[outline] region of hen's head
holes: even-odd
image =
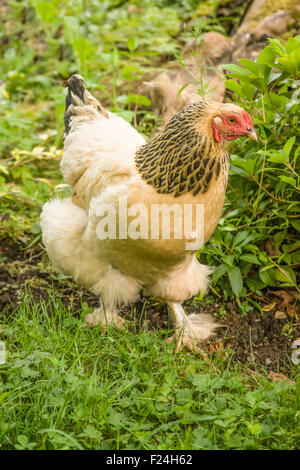
[[[216,142],[220,143],[224,140],[231,141],[242,136],[247,136],[256,141],[258,140],[256,132],[255,132],[251,118],[247,112],[242,108],[236,105],[232,104],[211,103],[211,109],[210,113],[211,121],[211,126],[213,137]]]
[[[143,179],[160,193],[174,193],[175,198],[189,191],[193,196],[207,191],[211,183],[223,175],[223,182],[227,183],[228,165],[228,155],[223,145],[227,141],[231,141],[243,135],[247,135],[253,139],[257,139],[250,116],[240,107],[233,104],[212,102],[213,101],[201,101],[187,106],[173,116],[163,129],[146,144],[142,146],[137,150],[135,159],[137,167]]]

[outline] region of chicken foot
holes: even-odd
[[[186,315],[181,304],[168,302],[168,307],[171,314],[175,329],[175,332],[173,336],[167,339],[168,342],[176,342],[176,353],[186,347],[206,358],[204,351],[198,345],[201,340],[203,341],[213,334],[214,330],[218,326],[209,315],[203,314],[194,314]]]
[[[92,328],[98,325],[101,325],[102,330],[106,331],[107,325],[114,326],[120,328],[124,328],[125,321],[112,309],[105,308],[102,304],[100,308],[95,309],[93,313],[86,315],[83,326],[86,327]]]

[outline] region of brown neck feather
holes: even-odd
[[[217,180],[220,173],[227,168],[228,161],[226,152],[220,144],[216,144],[212,136],[204,135],[205,126],[203,126],[203,135],[197,130],[195,122],[201,123],[201,116],[204,123],[207,119],[206,110],[207,104],[203,102],[188,106],[174,116],[160,133],[147,144],[138,149],[135,159],[136,165],[142,178],[156,189],[158,193],[174,193],[175,198],[190,191],[193,195],[207,192],[214,175]]]

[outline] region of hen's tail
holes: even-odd
[[[65,129],[65,133],[68,134],[71,128],[71,121],[72,117],[77,116],[83,116],[91,118],[89,119],[94,119],[101,114],[105,117],[108,118],[107,112],[97,99],[91,95],[84,85],[84,79],[80,75],[76,74],[72,75],[68,81],[68,93],[66,99],[66,107],[64,117]]]

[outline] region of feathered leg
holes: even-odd
[[[125,322],[118,314],[113,308],[105,308],[104,304],[100,299],[100,304],[101,304],[100,308],[95,309],[93,313],[86,315],[84,322],[83,327],[87,327],[92,328],[100,324],[103,331],[106,331],[107,325],[114,326],[121,328],[124,328],[124,324]]]
[[[205,357],[205,354],[198,345],[200,340],[205,340],[214,333],[214,329],[219,326],[208,314],[194,314],[186,315],[182,306],[180,303],[169,302],[168,307],[174,323],[175,331],[174,335],[167,340],[168,342],[175,341],[176,343],[176,353],[184,347],[186,347],[195,352]]]

